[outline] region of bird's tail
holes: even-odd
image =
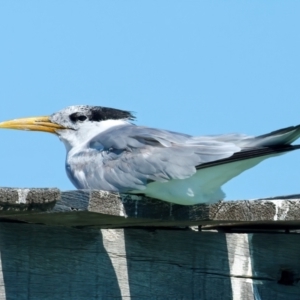
[[[291,151],[295,150],[300,149],[300,145],[292,145],[290,144],[300,137],[300,125],[298,125],[274,131],[260,136],[248,138],[239,141],[237,145],[241,147],[241,151],[235,153],[231,156],[227,158],[202,164],[195,168],[200,169],[239,161],[257,158],[262,157],[266,157],[264,158],[275,156]]]
[[[267,134],[262,135],[246,140],[243,141],[246,142],[243,146],[246,147],[276,147],[274,148],[281,147],[291,145],[292,143],[300,137],[300,125],[296,125],[298,126],[292,126],[271,132]]]

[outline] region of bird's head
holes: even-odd
[[[92,126],[94,125],[99,126],[99,124],[109,121],[128,120],[134,120],[134,117],[131,112],[112,108],[96,106],[80,105],[75,106],[70,106],[55,113],[48,117],[51,124],[57,124],[62,127],[58,129],[69,129],[77,131],[86,126]],[[58,133],[56,129],[55,133]]]
[[[55,113],[49,116],[33,117],[16,119],[0,123],[0,128],[4,128],[22,130],[40,131],[52,133],[58,135],[65,143],[70,144],[71,147],[91,137],[112,126],[120,124],[127,121],[134,120],[134,117],[131,112],[112,108],[96,106],[80,105],[75,106],[70,106]]]

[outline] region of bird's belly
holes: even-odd
[[[153,182],[148,184],[145,190],[141,191],[147,196],[182,205],[190,205],[204,203],[208,203],[210,204],[224,199],[225,195],[221,188],[221,186],[231,179],[248,169],[253,167],[268,157],[260,157],[258,158],[250,159],[216,166],[202,169],[200,169],[192,176],[186,179],[181,180],[177,179],[166,182]]]
[[[215,187],[211,190],[203,188],[199,181],[198,182],[195,175],[188,179],[182,180],[173,180],[166,182],[154,182],[147,185],[146,189],[142,191],[146,196],[162,200],[173,203],[184,205],[191,205],[203,203],[213,203],[223,199],[225,195],[219,187]],[[141,191],[138,192],[141,193]]]
[[[111,172],[109,176],[110,180],[106,180],[105,171],[100,165],[98,168],[87,168],[78,164],[73,159],[73,164],[67,172],[70,178],[76,187],[80,189],[99,189],[109,191],[114,191],[122,193],[143,194],[150,197],[173,203],[184,205],[191,205],[203,203],[213,203],[224,199],[225,195],[221,189],[221,186],[234,177],[246,170],[253,167],[263,160],[271,156],[265,156],[215,166],[197,170],[195,174],[188,178],[184,179],[175,179],[165,182],[155,181],[144,185],[140,185],[140,189],[130,188],[135,185],[131,174],[126,176],[121,180],[117,178],[115,172]]]

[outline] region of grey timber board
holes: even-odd
[[[54,207],[56,202],[61,199],[61,194],[59,190],[55,188],[44,188],[38,189],[30,188],[32,189],[9,188],[0,188],[0,209],[1,213],[9,214],[10,212],[37,211],[43,211],[50,210]]]
[[[209,227],[220,227],[225,226],[229,227],[270,226],[277,228],[291,228],[296,229],[300,228],[300,195],[295,195],[278,197],[274,198],[255,200],[225,201],[210,205],[202,205],[186,206],[173,204],[143,196],[127,195],[102,191],[93,191],[82,190],[62,192],[57,189],[28,189],[0,188],[0,220],[11,220],[52,225],[77,226],[99,226],[103,228],[109,228],[139,226],[188,226],[199,225]]]
[[[124,229],[102,229],[90,228],[78,229],[66,227],[15,223],[0,223],[0,249],[1,255],[0,284],[0,300],[16,300],[29,299],[33,300],[48,299],[92,300],[105,299],[135,299],[139,300],[154,299],[203,299],[208,300],[213,299],[274,300],[299,299],[300,291],[300,240],[298,234],[230,234],[226,233],[155,229],[151,230],[130,228]]]

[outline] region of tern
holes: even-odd
[[[78,105],[68,107],[49,116],[17,119],[0,123],[0,128],[40,131],[56,134],[65,145],[67,153],[65,166],[67,174],[72,183],[79,189],[95,189],[122,193],[139,194],[173,203],[184,205],[190,205],[202,203],[213,203],[221,200],[226,196],[221,188],[225,183],[246,170],[253,167],[265,159],[285,153],[300,148],[300,145],[291,145],[300,135],[300,125],[293,126],[255,137],[242,134],[232,134],[201,136],[195,136],[158,129],[139,126],[132,123],[135,118],[131,112],[112,108],[97,106]]]

